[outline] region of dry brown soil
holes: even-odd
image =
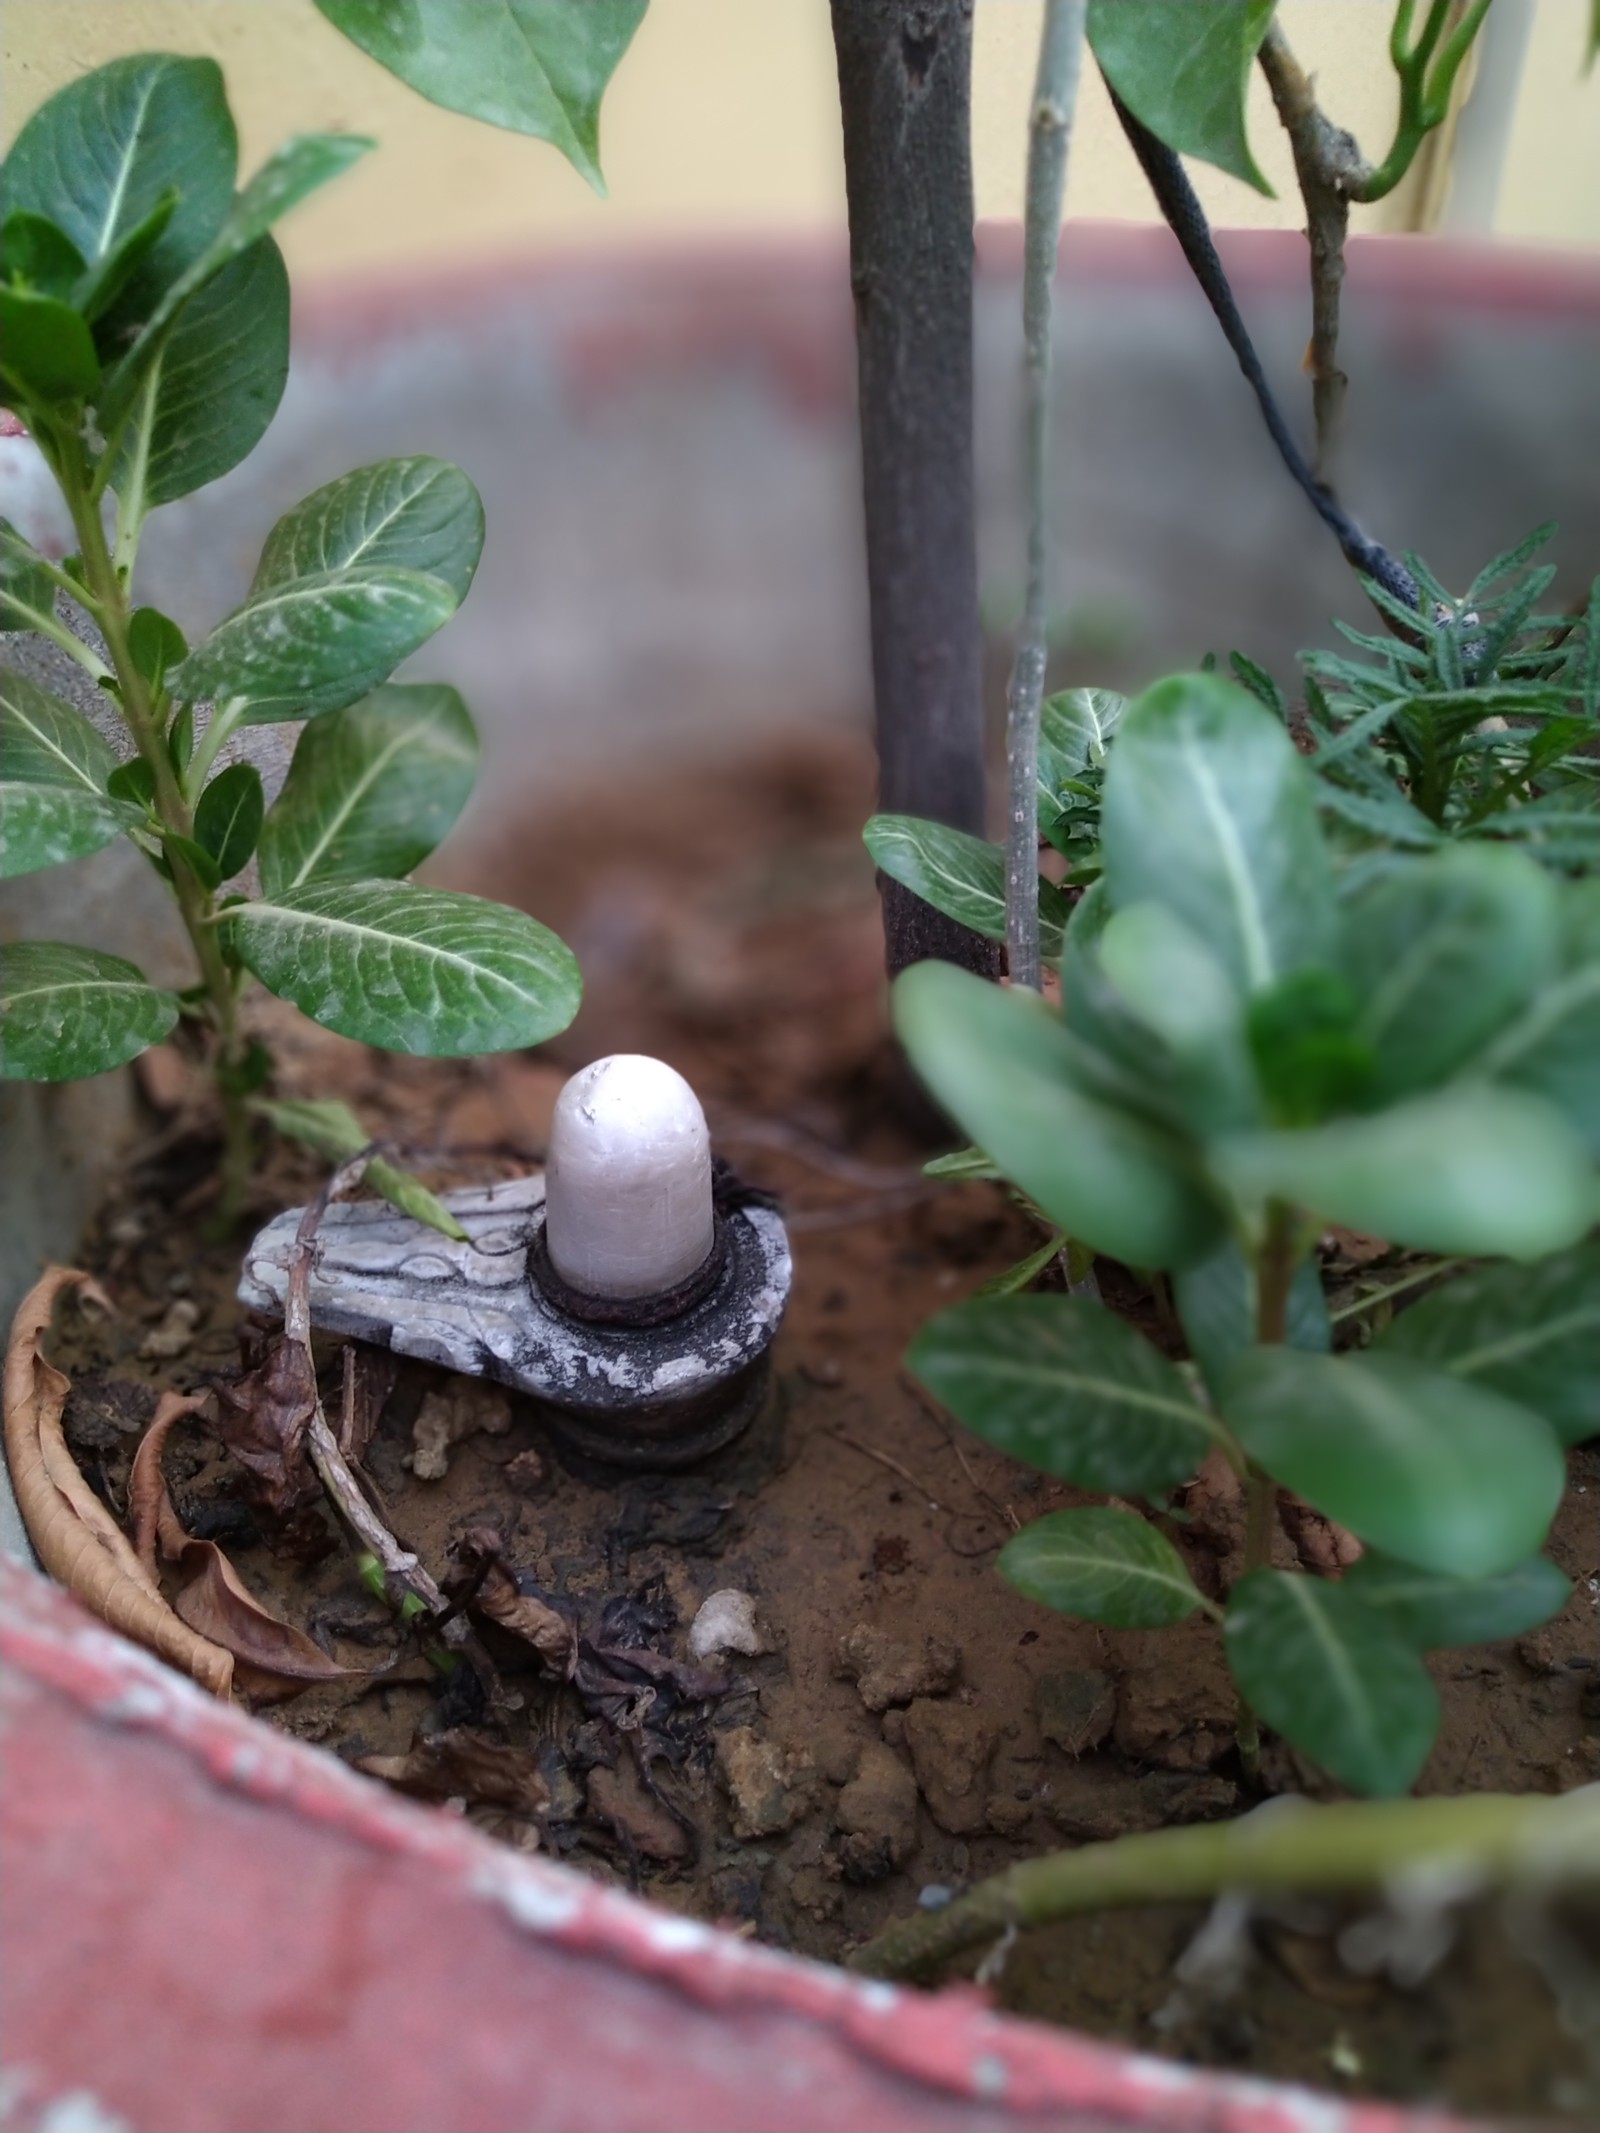
[[[497,1723],[414,1653],[383,1679],[308,1691],[270,1707],[272,1721],[347,1758],[397,1756],[452,1725],[502,1750],[498,1775],[531,1813],[454,1789],[447,1809],[672,1905],[815,1956],[838,1957],[898,1914],[1042,1849],[1240,1811],[1231,1690],[1212,1628],[1117,1634],[1054,1617],[1005,1586],[992,1560],[1017,1525],[1074,1497],[959,1432],[903,1376],[899,1358],[917,1325],[1033,1248],[1038,1234],[995,1186],[928,1189],[919,1176],[927,1126],[887,1050],[874,889],[857,834],[871,797],[864,752],[815,738],[751,762],[569,795],[461,883],[523,904],[564,933],[584,964],[588,999],[574,1029],[539,1056],[459,1065],[390,1060],[265,1011],[288,1092],[346,1096],[372,1128],[442,1156],[430,1175],[461,1182],[536,1156],[561,1072],[612,1049],[654,1051],[685,1071],[703,1094],[719,1146],[748,1179],[782,1193],[795,1238],[796,1282],[767,1413],[745,1441],[690,1475],[620,1477],[566,1461],[531,1406],[403,1365],[367,1457],[397,1530],[441,1577],[464,1528],[495,1527],[508,1560],[594,1620],[605,1600],[635,1595],[634,1629],[677,1656],[700,1601],[730,1587],[753,1597],[766,1652],[729,1661],[725,1695],[678,1709],[659,1731],[651,1797],[622,1738],[507,1635],[486,1633],[510,1706]],[[995,1983],[1003,2004],[1152,2049],[1330,2086],[1495,2110],[1579,2112],[1582,2053],[1557,2022],[1545,1976],[1490,1915],[1474,1915],[1427,1978],[1407,1989],[1354,1975],[1339,1961],[1334,1913],[1303,1908],[1254,1924],[1247,1974],[1231,1994],[1179,1993],[1172,1967],[1204,1912],[1175,1906],[1061,1926],[1012,1950]],[[109,1325],[66,1312],[57,1353],[76,1379],[68,1430],[89,1477],[117,1509],[155,1387],[198,1388],[235,1361],[237,1248],[203,1240],[212,1149],[183,1068],[161,1058],[147,1072],[151,1133],[86,1247],[122,1307]],[[1600,1777],[1600,1454],[1580,1451],[1551,1550],[1579,1587],[1559,1622],[1518,1644],[1440,1655],[1444,1723],[1420,1790],[1559,1790]],[[190,1529],[222,1541],[257,1595],[354,1667],[378,1666],[396,1649],[390,1615],[354,1578],[351,1556],[320,1507],[282,1526],[251,1506],[235,1463],[198,1419],[172,1437],[166,1469]],[[1172,1534],[1213,1589],[1238,1543],[1236,1506],[1202,1486]],[[1599,2020],[1600,1936],[1592,1920],[1532,1940]],[[455,1399],[466,1428],[442,1480],[412,1473],[413,1425],[432,1392]],[[308,1158],[275,1153],[255,1213],[307,1197],[318,1175]],[[1107,1297],[1170,1349],[1157,1299],[1108,1267]],[[1375,1275],[1357,1239],[1329,1244],[1329,1267],[1345,1294]],[[1268,1758],[1274,1786],[1327,1790],[1281,1749]]]

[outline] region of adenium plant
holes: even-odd
[[[1401,1793],[1422,1769],[1439,1717],[1424,1650],[1520,1633],[1560,1608],[1568,1582],[1540,1553],[1564,1484],[1563,1448],[1600,1429],[1600,1183],[1600,881],[1566,881],[1510,845],[1463,844],[1408,858],[1342,901],[1317,811],[1316,777],[1277,717],[1237,684],[1199,673],[1161,681],[1125,713],[1105,769],[1100,878],[1073,910],[1060,939],[1061,1006],[928,962],[896,981],[895,1025],[927,1086],[990,1162],[1071,1238],[1133,1267],[1166,1274],[1193,1361],[1177,1365],[1099,1303],[1071,1293],[983,1297],[944,1311],[916,1337],[909,1366],[960,1420],[1006,1452],[1078,1488],[1121,1501],[1051,1512],[1006,1544],[999,1568],[1020,1590],[1058,1610],[1110,1626],[1153,1628],[1202,1612],[1216,1622],[1240,1695],[1246,1765],[1264,1722],[1357,1792]],[[1476,1264],[1399,1314],[1368,1348],[1335,1353],[1314,1247],[1329,1224]],[[1231,1590],[1203,1589],[1187,1566],[1168,1501],[1215,1452],[1238,1473],[1249,1505],[1244,1565]],[[1288,1490],[1361,1540],[1365,1552],[1342,1580],[1272,1567],[1279,1491]]]
[[[64,700],[19,672],[0,667],[0,876],[16,876],[76,860],[126,836],[169,886],[194,949],[197,982],[180,993],[153,984],[127,960],[81,946],[40,940],[0,947],[0,1073],[49,1082],[104,1073],[166,1037],[182,1017],[203,1037],[227,1120],[223,1215],[238,1208],[251,1160],[251,1115],[271,1062],[240,1021],[240,996],[251,976],[329,1029],[383,1048],[442,1057],[535,1045],[570,1022],[581,992],[575,959],[557,937],[518,910],[405,880],[450,828],[473,786],[478,743],[467,707],[450,686],[394,684],[390,675],[453,615],[471,585],[485,535],[482,503],[464,472],[424,455],[358,468],[314,492],[272,528],[246,599],[197,645],[133,590],[146,516],[228,472],[257,444],[276,409],[287,373],[289,302],[284,262],[268,230],[281,215],[372,145],[354,136],[298,136],[236,192],[237,139],[219,68],[210,60],[145,54],[113,62],[71,84],[29,119],[0,171],[0,395],[34,437],[68,507],[79,547],[58,567],[0,521],[0,629],[36,631],[78,661],[115,707],[119,746]],[[218,761],[241,728],[306,720],[283,791],[269,808],[254,765]],[[271,1106],[276,1121],[332,1156],[354,1154],[366,1138],[340,1105]],[[415,1213],[454,1226],[413,1179],[379,1164],[370,1179]],[[88,616],[105,654],[69,625],[74,610]]]

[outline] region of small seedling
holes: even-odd
[[[237,1213],[252,1163],[252,1115],[272,1062],[240,1021],[240,995],[250,975],[329,1029],[382,1048],[439,1057],[520,1048],[548,1039],[572,1020],[581,990],[575,960],[556,936],[517,910],[405,880],[456,820],[474,781],[478,744],[468,710],[450,686],[392,684],[390,674],[452,616],[471,584],[484,537],[483,507],[470,480],[454,465],[418,455],[360,468],[316,491],[272,528],[246,599],[197,645],[132,590],[146,516],[231,470],[260,440],[281,398],[288,360],[288,279],[270,225],[372,145],[354,136],[297,136],[236,193],[237,140],[219,69],[210,60],[147,54],[114,62],[75,81],[28,120],[0,171],[0,396],[31,432],[66,502],[79,548],[58,567],[0,523],[0,628],[39,632],[84,667],[112,706],[119,746],[69,704],[19,673],[0,668],[0,875],[21,875],[82,857],[126,836],[168,884],[194,949],[197,982],[179,994],[151,983],[131,962],[91,949],[44,940],[0,947],[1,1073],[46,1082],[104,1073],[164,1039],[182,1017],[202,1036],[226,1120],[221,1220]],[[243,727],[307,720],[283,791],[270,808],[251,762],[218,763]],[[335,1156],[355,1154],[364,1136],[341,1106],[276,1106],[276,1124]],[[371,1181],[423,1218],[454,1226],[416,1182],[379,1163]],[[63,620],[61,596],[94,626],[106,656]],[[254,861],[260,888],[240,882]]]
[[[1179,1367],[1096,1301],[1059,1293],[974,1299],[933,1319],[910,1349],[912,1371],[964,1423],[1013,1456],[1081,1489],[1158,1504],[1215,1452],[1238,1474],[1248,1507],[1243,1566],[1231,1590],[1201,1590],[1161,1520],[1121,1504],[1052,1512],[1006,1544],[999,1568],[1020,1590],[1067,1614],[1117,1627],[1156,1628],[1202,1612],[1217,1622],[1242,1700],[1241,1749],[1253,1766],[1260,1719],[1357,1792],[1403,1793],[1420,1773],[1439,1720],[1425,1649],[1522,1633],[1560,1608],[1568,1582],[1540,1553],[1564,1484],[1563,1448],[1600,1429],[1600,1244],[1585,1241],[1600,1211],[1600,882],[1567,882],[1508,845],[1462,844],[1401,861],[1342,902],[1317,811],[1316,777],[1279,720],[1240,687],[1211,674],[1160,682],[1124,716],[1105,774],[1101,878],[1076,907],[1061,941],[1062,1010],[939,963],[919,964],[896,981],[896,1026],[922,1078],[971,1140],[1059,1229],[1099,1253],[1167,1277],[1195,1363]],[[1363,1351],[1335,1354],[1314,1248],[1330,1223],[1423,1251],[1485,1260],[1395,1317]],[[1362,1560],[1341,1581],[1271,1566],[1280,1490],[1288,1490],[1364,1543]]]

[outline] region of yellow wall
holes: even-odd
[[[844,216],[827,0],[654,0],[607,98],[602,140],[611,198],[600,202],[551,149],[431,107],[337,35],[307,0],[5,0],[0,12],[0,131],[8,142],[36,104],[80,71],[115,54],[149,48],[211,53],[225,66],[248,169],[290,131],[341,127],[376,134],[381,151],[295,214],[282,233],[292,269],[322,276],[433,255],[636,243],[663,236],[837,228]],[[1600,241],[1600,70],[1578,82],[1586,0],[1539,0],[1494,226],[1502,235],[1572,243]],[[1026,109],[1042,0],[977,0],[974,144],[980,216],[1020,214]],[[1300,57],[1318,72],[1325,106],[1376,155],[1387,143],[1395,96],[1384,53],[1388,0],[1284,0],[1280,15]],[[1149,197],[1091,68],[1086,71],[1068,213],[1149,219]],[[1221,223],[1298,224],[1289,160],[1259,77],[1252,88],[1252,135],[1261,163],[1280,188],[1275,202],[1200,166],[1195,174],[1208,207]],[[1418,209],[1408,189],[1357,217],[1371,228],[1409,228]]]

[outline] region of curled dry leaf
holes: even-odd
[[[529,1642],[552,1671],[563,1679],[572,1679],[577,1663],[577,1636],[574,1626],[543,1592],[507,1569],[500,1557],[500,1537],[490,1528],[469,1529],[451,1551],[476,1583],[467,1604],[475,1611]]]
[[[167,1394],[162,1400],[135,1457],[129,1483],[129,1501],[139,1559],[153,1579],[157,1552],[177,1565],[188,1579],[172,1605],[181,1620],[200,1636],[234,1656],[234,1685],[257,1701],[278,1700],[316,1683],[363,1678],[361,1670],[348,1669],[329,1657],[304,1633],[271,1614],[252,1594],[218,1544],[188,1536],[174,1510],[161,1465],[164,1444],[174,1422],[201,1403]]]
[[[251,1478],[251,1493],[270,1511],[285,1512],[318,1489],[306,1457],[305,1437],[319,1406],[314,1367],[306,1345],[280,1331],[267,1339],[255,1367],[216,1389],[219,1435]]]
[[[152,1650],[220,1697],[229,1696],[233,1677],[232,1655],[183,1620],[168,1606],[149,1567],[83,1479],[66,1444],[60,1421],[71,1382],[43,1358],[42,1343],[61,1292],[75,1286],[110,1310],[109,1300],[84,1272],[51,1266],[19,1305],[8,1340],[4,1370],[4,1430],[6,1451],[18,1504],[34,1546],[45,1569],[110,1626]]]
[[[401,1756],[370,1756],[358,1761],[357,1768],[405,1791],[433,1799],[463,1797],[476,1804],[496,1806],[530,1818],[544,1815],[550,1804],[549,1788],[531,1755],[459,1727],[432,1736],[416,1735],[409,1752]]]

